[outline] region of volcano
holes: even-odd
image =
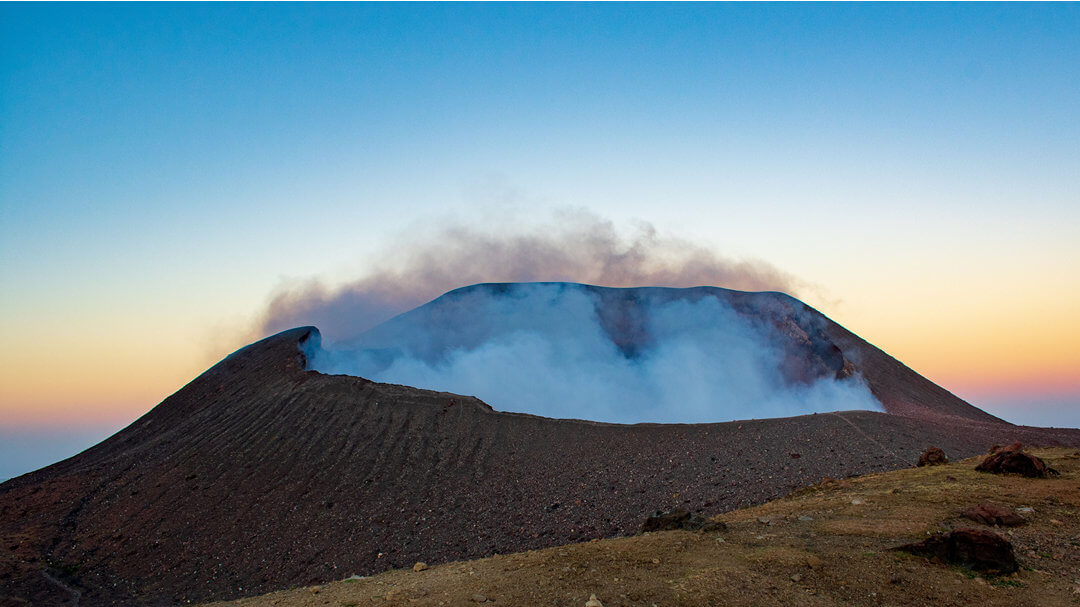
[[[582,285],[548,285],[586,295],[604,335],[622,356],[633,361],[654,346],[645,304],[716,301],[769,336],[783,382],[796,386],[818,382],[862,382],[882,411],[839,411],[791,417],[694,424],[615,424],[496,411],[478,398],[319,372],[320,334],[314,326],[292,329],[256,342],[226,357],[122,431],[77,456],[0,484],[0,605],[57,604],[165,605],[243,596],[412,565],[478,557],[636,532],[651,511],[678,508],[709,515],[774,498],[820,480],[913,466],[922,450],[934,444],[954,458],[976,455],[994,444],[1080,445],[1080,431],[1014,426],[964,402],[796,299],[777,293],[747,293],[708,287],[688,289],[612,289]],[[445,356],[447,350],[421,351],[432,340],[411,338],[455,331],[435,342],[471,348],[470,317],[477,298],[513,298],[523,285],[485,284],[457,290],[368,331],[354,347],[369,354],[387,351],[389,364],[403,352],[433,361]]]
[[[985,421],[999,421],[918,375],[793,297],[777,292],[752,293],[709,287],[684,288],[609,288],[571,283],[497,283],[460,288],[363,332],[328,352],[313,339],[307,350],[311,367],[327,373],[344,373],[433,388],[432,382],[458,386],[503,409],[536,413],[554,410],[562,419],[589,410],[591,419],[620,422],[686,420],[688,411],[696,414],[695,422],[787,416],[767,412],[811,413],[813,407],[767,407],[775,391],[788,397],[809,396],[807,387],[829,385],[848,393],[837,408],[871,409],[924,418],[956,417]],[[641,404],[641,399],[666,400],[680,414],[671,417]],[[567,406],[522,406],[538,398],[568,401]],[[718,407],[693,407],[695,398],[718,402]],[[628,400],[646,411],[636,414],[627,412]],[[625,383],[644,396],[627,395]],[[601,383],[601,390],[590,389],[589,382]],[[487,371],[477,379],[477,366]],[[668,372],[655,377],[658,366]],[[596,400],[612,402],[606,408]]]

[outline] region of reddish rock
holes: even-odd
[[[995,445],[990,448],[989,453],[992,455],[1004,451],[1022,451],[1024,447],[1022,443],[1018,442],[1015,442],[1007,446]]]
[[[951,532],[935,535],[921,542],[904,545],[895,549],[919,556],[961,566],[973,570],[1006,574],[1018,571],[1018,565],[1010,542],[992,532],[974,529],[958,529]]]
[[[968,508],[961,513],[961,516],[976,522],[988,525],[1009,526],[1017,526],[1025,524],[1025,520],[1010,509],[992,504],[984,503],[980,503]]]
[[[937,447],[931,446],[922,453],[919,458],[917,464],[918,467],[926,466],[948,464],[948,459],[943,450]]]
[[[1056,470],[1047,466],[1042,459],[1012,447],[1021,447],[1018,442],[985,458],[974,470],[999,474],[1008,473],[1013,473],[1032,478],[1043,478],[1058,474]]]

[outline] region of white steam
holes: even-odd
[[[740,313],[716,296],[650,299],[636,295],[633,304],[640,329],[614,337],[612,324],[601,318],[605,304],[594,291],[577,285],[547,283],[474,288],[454,293],[311,355],[309,367],[324,373],[357,375],[369,379],[476,396],[500,410],[619,423],[656,422],[708,422],[796,415],[850,409],[882,409],[858,375],[837,379],[835,374],[821,373],[807,381],[794,381],[784,373],[785,347],[792,340],[764,318]]]

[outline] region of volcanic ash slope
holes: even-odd
[[[861,377],[886,412],[852,411],[729,423],[621,425],[497,412],[476,398],[309,371],[306,353],[314,353],[319,332],[311,326],[286,331],[245,347],[218,363],[123,431],[75,457],[0,485],[0,594],[13,604],[69,604],[77,591],[83,604],[160,605],[241,597],[425,562],[434,564],[633,533],[651,511],[678,507],[710,515],[773,498],[821,480],[911,466],[931,443],[955,458],[981,453],[994,443],[1080,444],[1080,431],[1028,428],[1009,425],[961,401],[796,300],[774,293],[753,294],[706,288],[681,290],[604,289],[576,286],[594,292],[600,311],[629,352],[633,350],[635,308],[644,298],[722,297],[738,314],[755,315],[791,339],[790,352],[814,353],[823,363],[795,364],[789,375],[829,373]],[[442,306],[460,294],[454,291],[427,306]],[[513,290],[505,285],[479,285],[472,290]]]

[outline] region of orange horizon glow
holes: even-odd
[[[7,367],[0,378],[0,428],[59,427],[111,424],[119,428],[142,415],[216,362],[203,355],[196,357],[198,362],[176,356],[157,358],[115,354],[100,357],[92,364],[71,365],[71,361],[52,361],[55,366],[32,367],[29,360]],[[908,347],[908,357],[892,354],[915,371],[977,406],[979,398],[1002,397],[1036,400],[1047,397],[1080,397],[1080,374],[1073,359],[1054,357],[1072,352],[1058,352],[1053,346],[1043,349],[1040,356],[1025,356],[1011,359],[995,358],[986,346],[967,342],[960,349],[933,348],[924,343],[918,348]],[[76,367],[60,382],[56,368]]]
[[[966,274],[967,285],[934,281],[921,287],[917,276],[899,277],[887,290],[879,284],[859,282],[858,277],[874,276],[874,272],[853,267],[829,290],[846,294],[843,304],[824,305],[807,298],[817,309],[935,383],[977,406],[980,399],[995,397],[1036,400],[1043,397],[1080,398],[1080,318],[1074,313],[1073,302],[1080,301],[1080,289],[1044,277],[1028,276],[1029,285],[1017,285],[988,301],[974,285],[988,278]],[[89,326],[78,316],[8,326],[0,334],[0,341],[20,345],[0,351],[0,427],[113,423],[121,426],[137,418],[234,350],[258,339],[243,321],[229,323],[230,330],[193,332],[190,327],[214,326],[212,309],[190,317],[172,316],[170,325],[161,326],[157,317],[133,317],[118,313],[116,306]],[[1040,279],[1056,286],[1036,289]]]

